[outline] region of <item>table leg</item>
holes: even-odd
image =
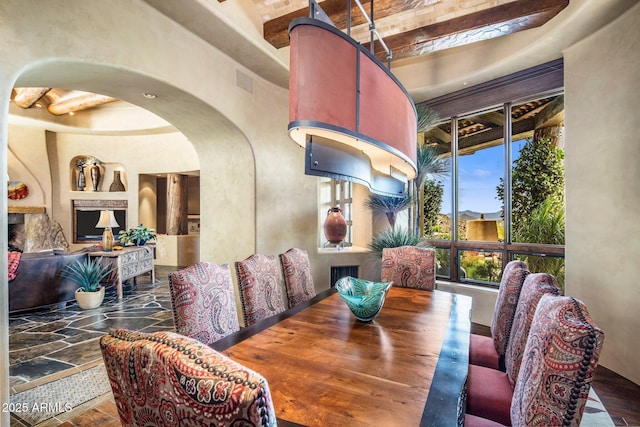
[[[117,284],[117,297],[120,301],[123,297],[123,291],[122,270],[122,263],[121,258],[119,255],[117,258],[117,271],[118,275]]]

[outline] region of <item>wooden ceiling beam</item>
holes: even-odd
[[[263,31],[264,39],[277,48],[281,48],[289,45],[288,27],[292,20],[301,17],[307,17],[309,13],[308,8],[304,8],[276,18],[264,22],[263,27]],[[424,4],[424,0],[406,0],[402,1],[392,0],[374,0],[374,18],[376,21],[393,15],[399,13],[417,8]],[[329,17],[336,27],[346,32],[347,24],[347,0],[326,0],[319,4],[322,9]],[[351,27],[363,24],[367,22],[355,2],[352,2],[351,18]],[[370,15],[370,1],[361,1],[362,5]]]
[[[556,97],[553,101],[547,104],[535,117],[535,129],[552,125],[557,125],[559,121],[563,121],[564,115],[564,94]]]
[[[110,102],[116,101],[118,99],[107,96],[98,94],[88,93],[80,96],[76,96],[58,101],[49,105],[48,108],[49,113],[56,115],[61,115],[90,108]]]
[[[518,0],[512,2],[416,29],[384,38],[385,43],[393,51],[393,59],[402,59],[491,38],[537,27],[547,22],[556,15],[569,4],[569,0]],[[375,55],[383,61],[386,57],[386,53],[380,44],[375,43]],[[362,45],[368,48],[368,43]]]
[[[26,88],[14,88],[15,94],[13,101],[18,107],[25,109],[31,108],[34,104],[48,92],[51,88],[32,88],[28,87]]]
[[[508,34],[542,25],[555,16],[569,4],[569,0],[518,0],[493,7],[384,38],[385,43],[393,51],[393,59],[401,59]],[[276,48],[281,48],[289,45],[288,26],[295,18],[308,16],[308,8],[304,8],[264,22],[263,27],[264,38]],[[425,6],[422,0],[408,0],[401,2],[394,0],[374,0],[374,18],[376,22],[399,13]],[[338,29],[346,31],[347,23],[347,0],[325,0],[320,5]],[[354,1],[352,7],[352,27],[367,23]],[[375,54],[381,61],[386,61],[386,54],[380,43],[375,43]],[[362,2],[365,10],[370,11],[370,2]],[[368,49],[369,42],[362,45]]]

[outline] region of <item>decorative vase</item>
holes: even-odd
[[[114,192],[125,191],[125,187],[122,181],[121,180],[121,171],[117,170],[114,170],[114,177],[113,181],[110,186],[109,190],[110,192]]]
[[[93,191],[97,193],[100,179],[100,169],[96,162],[94,162],[93,165],[90,170],[91,174],[92,183],[93,187]]]
[[[347,226],[346,222],[342,214],[342,210],[338,207],[333,207],[328,210],[324,225],[324,234],[329,243],[334,244],[340,244],[346,236]]]
[[[83,191],[86,184],[85,176],[84,171],[84,166],[83,164],[79,164],[77,165],[78,169],[78,176],[77,187],[79,191]]]
[[[79,288],[75,291],[75,295],[76,301],[78,305],[81,309],[93,309],[99,307],[102,303],[104,298],[105,292],[104,286],[101,286],[99,290],[95,292],[86,292]]]
[[[362,322],[369,322],[374,319],[383,307],[387,293],[391,287],[393,282],[374,282],[347,276],[338,280],[335,285],[337,291],[340,296],[345,302],[355,317]]]

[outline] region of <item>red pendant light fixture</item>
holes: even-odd
[[[408,93],[391,72],[368,50],[349,36],[323,20],[311,18],[297,18],[289,26],[290,41],[289,134],[294,141],[306,149],[305,174],[331,177],[365,184],[375,193],[396,196],[404,195],[407,180],[416,177],[417,120],[414,103]],[[327,16],[318,12],[319,6],[313,2],[310,6],[311,15]],[[370,21],[372,32],[378,33]]]

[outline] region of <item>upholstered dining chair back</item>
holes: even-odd
[[[195,425],[236,426],[276,426],[276,418],[268,383],[261,375],[237,363],[196,340],[171,332],[159,332],[147,334],[123,330],[117,330],[100,338],[100,347],[122,425],[126,427],[143,426]]]
[[[530,274],[527,264],[521,261],[511,261],[505,267],[499,288],[498,295],[495,306],[491,326],[491,333],[496,350],[502,359],[504,357],[512,327],[513,319],[521,291],[522,286],[526,278]]]
[[[287,251],[279,255],[288,301],[288,307],[290,308],[304,301],[308,300],[316,295],[313,279],[311,274],[311,270],[308,252],[305,250],[297,248],[292,248]]]
[[[176,272],[169,273],[169,283],[174,321],[177,333],[196,339],[205,344],[210,344],[240,329],[230,268],[227,264],[218,265],[203,261]]]
[[[469,364],[505,371],[505,355],[511,332],[513,319],[524,281],[530,273],[525,262],[515,260],[508,263],[503,271],[494,309],[491,325],[491,337],[475,334],[470,336]]]
[[[384,282],[392,282],[396,286],[433,290],[435,287],[435,250],[431,248],[427,248],[412,246],[402,246],[395,248],[384,248],[382,252],[381,279]]]
[[[514,386],[518,375],[529,333],[538,304],[543,295],[549,294],[555,296],[562,295],[562,291],[553,275],[545,273],[534,273],[528,275],[523,284],[514,317],[510,337],[506,350],[505,357],[505,362],[506,372],[512,387]]]
[[[274,256],[259,254],[255,254],[242,261],[236,261],[235,264],[245,326],[249,326],[259,321],[286,310],[286,301],[283,278],[279,260]]]
[[[513,395],[511,406],[511,419],[513,426],[548,425],[579,426],[604,341],[604,333],[592,320],[585,305],[574,298],[546,294],[541,297],[536,310],[528,337]]]

